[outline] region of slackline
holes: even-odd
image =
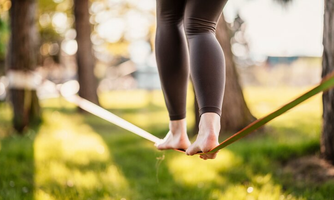
[[[214,153],[223,148],[231,144],[253,132],[272,120],[305,101],[306,100],[319,93],[327,90],[334,87],[334,71],[332,73],[323,78],[321,82],[316,86],[307,92],[301,95],[285,105],[269,114],[255,121],[222,142],[217,146],[205,154]],[[156,144],[163,140],[134,125],[127,121],[117,116],[97,105],[75,94],[68,95],[61,92],[61,94],[66,100],[75,104],[84,110],[103,119],[120,127],[129,131],[150,141]],[[184,152],[183,150],[175,150],[179,151]],[[197,154],[204,154],[200,152]]]
[[[285,105],[269,114],[255,121],[222,142],[219,145],[208,152],[206,153],[214,153],[221,149],[225,147],[246,136],[252,132],[263,126],[265,124],[279,116],[283,114],[289,110],[300,104],[306,100],[321,92],[325,91],[333,87],[334,87],[334,72],[333,72],[328,75],[324,77],[320,83],[307,92],[301,95]]]
[[[75,104],[84,110],[85,110],[103,119],[116,125],[133,133],[146,139],[155,143],[157,143],[161,141],[159,138],[136,126],[129,122],[117,116],[97,105],[85,99],[84,99],[77,95],[72,95],[70,96],[65,96],[66,100]]]
[[[162,140],[155,136],[142,129],[127,121],[123,119],[103,108],[77,95],[76,94],[77,91],[73,92],[74,91],[67,91],[69,85],[71,85],[70,81],[61,85],[59,89],[55,83],[48,81],[49,83],[53,84],[64,98],[68,101],[78,106],[82,109],[109,122],[114,124],[139,136],[140,136],[154,143],[158,143],[162,141]],[[77,90],[79,90],[79,86],[77,83]]]

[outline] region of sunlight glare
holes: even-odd
[[[77,44],[76,40],[64,40],[62,43],[61,47],[64,52],[69,55],[73,55],[77,52],[78,48],[78,44]]]
[[[140,9],[144,11],[154,11],[156,7],[155,6],[155,1],[153,0],[140,0],[142,1],[134,0],[128,0],[128,1],[133,3],[135,5]]]
[[[148,42],[144,41],[138,41],[131,43],[129,46],[129,51],[131,60],[137,64],[142,64],[142,65],[146,63],[151,53],[151,48]]]
[[[247,51],[246,47],[243,45],[238,43],[234,43],[232,46],[232,51],[234,55],[238,57],[243,58],[247,57],[248,52]]]
[[[70,29],[66,31],[65,35],[65,39],[71,40],[75,40],[76,38],[76,34],[77,36],[76,31],[75,29]]]
[[[97,31],[100,36],[101,37],[105,39],[109,42],[114,43],[120,40],[123,35],[123,33],[125,29],[125,25],[123,19],[119,18],[111,18],[104,22],[103,22],[97,26]]]
[[[254,189],[253,187],[248,187],[247,189],[247,193],[252,193]]]
[[[124,0],[108,0],[109,3],[120,3]]]
[[[216,160],[210,160],[204,161],[196,156],[191,157],[182,155],[174,157],[168,164],[171,172],[175,177],[175,179],[181,180],[187,184],[192,185],[197,185],[202,182],[206,183],[207,182],[225,182],[224,177],[219,175],[220,172],[228,170],[239,162],[239,160],[231,151],[227,150],[221,150],[217,156]]]
[[[51,196],[51,195],[39,188],[40,189],[37,189],[34,193],[35,199],[42,200],[55,200],[57,199]]]
[[[64,32],[66,30],[68,21],[67,22],[68,18],[66,14],[67,13],[60,12],[56,12],[52,17],[52,25],[56,28],[57,32]]]
[[[131,10],[126,15],[126,25],[127,25],[125,34],[125,38],[130,41],[132,41],[140,39],[145,39],[149,33],[150,21],[146,18],[140,12]]]
[[[95,51],[99,53],[102,52],[105,50],[102,45],[104,44],[104,40],[97,34],[96,33],[92,33],[91,36],[91,40],[94,45],[93,47]],[[101,54],[97,54],[99,55]]]
[[[36,171],[34,182],[39,189],[35,191],[34,195],[35,199],[53,199],[45,188],[52,187],[73,187],[76,191],[85,190],[97,190],[107,185],[109,192],[122,190],[128,188],[128,184],[126,179],[116,165],[114,165],[107,147],[100,135],[95,132],[92,128],[87,125],[82,125],[80,118],[70,118],[63,114],[57,112],[50,115],[49,114],[36,137],[34,144],[35,171]]]
[[[229,199],[264,199],[262,200],[271,199],[282,199],[297,200],[291,195],[287,195],[290,197],[285,196],[284,192],[279,184],[267,183],[268,184],[258,186],[257,188],[249,186],[249,187],[241,183],[238,184],[234,184],[229,187],[224,189],[224,191],[217,190],[213,191],[212,196],[216,199],[222,200]]]
[[[0,83],[0,97],[4,95],[5,95],[6,91],[5,85],[1,82]]]
[[[80,85],[79,85],[78,81],[74,80],[70,80],[72,81],[69,81],[63,84],[62,85],[60,90],[62,95],[66,97],[69,96],[75,95],[79,90],[80,89]]]
[[[39,18],[39,22],[43,28],[44,27],[45,27],[50,24],[51,20],[50,15],[47,13],[42,14]]]
[[[104,10],[105,8],[105,3],[103,2],[93,2],[91,6],[90,7],[90,11],[93,13],[98,13]]]
[[[3,1],[0,1],[1,3],[0,9],[0,13],[2,13],[6,12],[10,9],[12,4],[11,5],[11,1],[7,0]]]

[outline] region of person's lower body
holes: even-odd
[[[225,63],[222,49],[215,36],[216,25],[225,4],[227,0],[157,0],[157,22],[156,43],[155,48],[158,68],[163,92],[170,119],[170,131],[165,138],[162,143],[158,144],[158,149],[186,149],[187,155],[192,155],[198,152],[207,152],[218,144],[218,137],[220,129],[220,119],[225,83]],[[191,74],[199,107],[200,120],[199,127],[199,132],[196,140],[191,146],[186,131],[186,98],[189,76]],[[217,154],[206,154],[201,156],[202,159],[214,158]]]

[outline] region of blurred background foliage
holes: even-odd
[[[318,96],[272,122],[264,130],[240,141],[221,151],[216,160],[204,162],[195,157],[187,157],[177,152],[158,152],[152,144],[130,133],[91,115],[83,115],[77,112],[75,106],[56,96],[57,92],[46,86],[39,95],[43,109],[43,123],[26,129],[22,137],[17,135],[11,125],[12,111],[8,103],[0,102],[0,199],[200,199],[330,199],[333,195],[334,175],[331,167],[319,159],[320,149],[319,141],[321,130],[321,98]],[[90,9],[91,39],[96,60],[95,74],[99,81],[99,97],[103,107],[162,138],[168,130],[168,117],[159,86],[154,56],[155,5],[151,0],[91,0]],[[255,44],[249,38],[247,25],[244,16],[236,12],[226,19],[231,36],[231,47],[246,100],[254,116],[260,117],[278,107],[320,80],[321,57],[317,55],[268,54],[259,58],[251,54],[250,49]],[[46,78],[58,83],[77,78],[77,67],[74,59],[78,48],[74,26],[73,0],[38,0],[36,17],[39,33],[39,57],[37,70]],[[8,11],[11,5],[10,0],[0,0],[0,75],[4,75],[6,51],[10,33]],[[194,94],[189,86],[188,105],[188,127],[195,127],[193,107]],[[251,15],[260,17],[264,10],[255,10]],[[293,3],[290,1],[275,1],[287,3],[285,9]],[[228,137],[230,133],[224,133],[220,139]],[[281,32],[294,32],[287,28]],[[269,24],[265,23],[260,26],[266,28]]]

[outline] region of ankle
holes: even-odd
[[[186,133],[187,123],[186,124],[186,119],[183,119],[179,120],[174,120],[170,121],[169,126],[170,130],[174,136],[175,133],[176,134]]]
[[[220,117],[218,114],[214,113],[211,113],[210,112],[202,114],[200,119],[199,126],[199,133],[205,134],[212,133],[219,134],[220,128],[221,128],[220,123]],[[201,131],[202,130],[204,131]]]

